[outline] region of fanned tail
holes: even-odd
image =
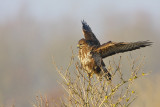
[[[104,72],[105,70],[104,74],[105,72],[104,77],[108,80],[106,81],[110,81],[112,76],[111,75],[106,68],[105,68]]]
[[[100,71],[104,73],[103,74],[101,73],[103,76],[104,77],[108,80],[106,81],[110,81],[112,78],[112,76],[111,75],[105,67],[102,67],[102,71]]]

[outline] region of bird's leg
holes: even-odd
[[[102,81],[102,76],[99,76],[97,75],[98,80],[101,81]]]
[[[81,70],[83,70],[82,63],[81,63],[79,67],[80,67]]]
[[[91,78],[92,78],[93,73],[88,73],[89,80]]]

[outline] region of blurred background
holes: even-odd
[[[101,43],[103,43],[111,40],[118,42],[124,41],[127,42],[131,42],[143,40],[149,40],[155,43],[153,46],[131,52],[132,55],[136,56],[141,55],[146,57],[145,71],[152,71],[152,73],[136,85],[136,89],[139,95],[138,99],[133,104],[142,107],[160,106],[160,91],[159,93],[160,87],[159,83],[160,79],[159,65],[160,55],[160,1],[156,0],[118,0],[120,1],[103,0],[99,1],[95,0],[81,0],[77,1],[73,0],[0,0],[0,106],[10,107],[13,103],[17,107],[28,107],[32,106],[32,102],[39,93],[48,95],[56,99],[57,98],[63,95],[61,88],[62,88],[57,82],[60,78],[52,63],[52,56],[54,57],[56,64],[60,67],[66,68],[70,60],[71,52],[71,46],[76,54],[79,50],[76,48],[78,40],[82,38],[83,36],[81,29],[81,20],[85,20],[91,27],[93,31]],[[130,55],[128,53],[115,55],[115,57]],[[110,57],[104,60],[107,66]]]

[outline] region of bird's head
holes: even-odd
[[[77,48],[81,48],[80,49],[83,47],[84,47],[88,46],[87,42],[84,38],[80,40],[79,41],[77,47]]]

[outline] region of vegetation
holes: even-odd
[[[98,80],[95,75],[91,78],[90,79],[86,72],[82,69],[80,64],[73,59],[75,59],[75,55],[73,54],[66,70],[60,69],[53,60],[54,66],[55,64],[56,69],[60,76],[63,80],[64,81],[60,82],[61,86],[63,87],[65,92],[66,92],[64,96],[61,97],[61,103],[59,104],[49,102],[46,97],[44,99],[42,96],[38,97],[38,95],[36,102],[32,105],[35,107],[44,107],[57,106],[74,107],[76,106],[81,107],[83,106],[88,107],[115,107],[119,106],[123,107],[127,107],[131,105],[137,97],[136,92],[136,90],[132,87],[135,80],[143,76],[147,75],[147,73],[144,73],[143,69],[144,65],[144,58],[146,57],[141,57],[134,59],[131,58],[133,57],[128,57],[128,65],[130,69],[126,69],[127,72],[130,72],[128,76],[124,75],[125,71],[122,71],[122,57],[120,57],[118,62],[117,64],[113,57],[113,60],[109,62],[109,65],[108,70],[112,75],[112,81],[107,81],[104,77],[102,80]]]

